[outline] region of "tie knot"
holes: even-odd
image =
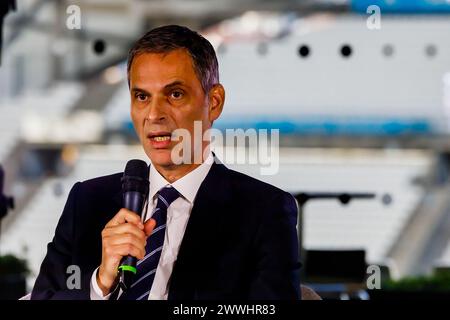
[[[180,195],[180,194],[175,188],[171,187],[164,187],[157,192],[158,198],[158,199],[162,201],[166,207],[167,208],[169,207],[171,203],[177,199]]]

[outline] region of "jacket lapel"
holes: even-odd
[[[195,299],[195,286],[198,281],[195,276],[201,273],[201,268],[208,268],[208,264],[211,263],[211,257],[217,250],[220,239],[220,227],[222,219],[226,218],[227,207],[231,198],[229,177],[227,173],[228,169],[222,163],[216,163],[216,158],[208,174],[199,189],[194,204],[185,232],[174,267],[170,281],[169,300],[190,299]]]

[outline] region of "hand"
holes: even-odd
[[[118,279],[118,268],[123,257],[130,255],[135,257],[140,260],[144,258],[145,254],[146,239],[152,232],[156,224],[155,219],[149,219],[144,226],[139,215],[129,210],[122,208],[106,225],[102,232],[102,261],[97,274],[96,280],[104,296],[110,293],[117,283]]]

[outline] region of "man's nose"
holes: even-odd
[[[166,114],[165,110],[164,101],[161,100],[163,99],[152,99],[151,104],[150,102],[147,115],[147,119],[151,122],[158,122],[163,120],[166,118]]]

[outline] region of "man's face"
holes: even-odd
[[[212,90],[212,94],[208,95],[204,92],[201,84],[194,70],[192,59],[187,51],[183,49],[177,49],[165,54],[151,53],[143,53],[134,58],[129,74],[131,101],[131,117],[136,131],[147,155],[157,168],[174,166],[171,157],[171,149],[180,142],[171,140],[171,135],[174,130],[182,128],[188,130],[193,138],[194,128],[194,121],[202,121],[202,132],[211,127],[212,122],[220,115],[223,103],[223,88],[219,84],[219,88],[222,93],[222,100],[217,94],[217,88]]]

